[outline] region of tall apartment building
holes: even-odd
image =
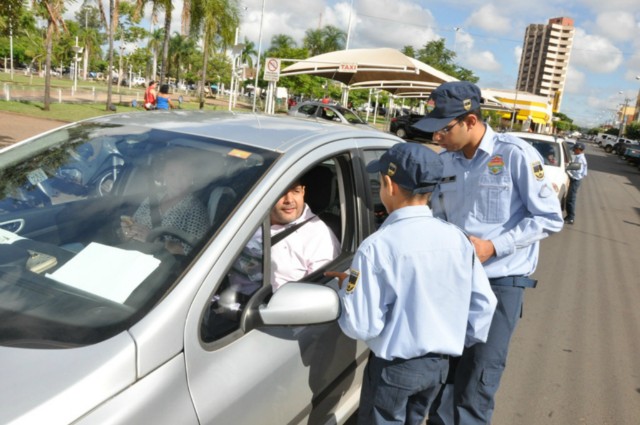
[[[517,84],[517,90],[547,97],[553,104],[553,112],[559,112],[565,85],[567,70],[575,31],[573,19],[564,17],[550,19],[548,24],[531,24],[526,29],[522,54],[520,62]]]

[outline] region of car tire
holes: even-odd
[[[403,139],[404,139],[407,137],[407,133],[405,129],[403,128],[398,128],[395,134],[399,137]]]
[[[610,145],[608,145],[604,147],[605,152],[610,153],[612,152],[613,147]]]

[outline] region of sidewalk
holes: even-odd
[[[7,146],[30,137],[54,128],[59,127],[68,123],[61,121],[40,118],[36,118],[28,116],[6,112],[0,112],[0,148]]]

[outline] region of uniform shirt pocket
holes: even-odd
[[[500,223],[506,221],[509,215],[509,204],[511,196],[512,184],[509,176],[504,176],[482,175],[479,180],[479,199],[475,207],[476,218],[481,221],[487,223]]]

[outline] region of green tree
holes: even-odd
[[[182,69],[187,60],[192,56],[196,49],[195,41],[191,38],[174,32],[174,36],[171,39],[170,43],[169,58],[170,69],[168,71],[169,75],[171,70],[175,69],[175,74],[176,81],[179,81]]]
[[[34,9],[37,15],[43,18],[47,21],[47,25],[45,43],[46,48],[45,67],[46,65],[44,96],[44,110],[49,112],[50,108],[51,68],[53,44],[54,38],[58,33],[61,27],[66,30],[63,18],[63,14],[65,10],[64,5],[64,0],[33,0]]]
[[[235,34],[235,29],[239,24],[239,7],[238,0],[191,0],[191,24],[190,26],[192,35],[201,35],[203,42],[203,59],[200,90],[200,108],[204,108],[204,89],[207,79],[207,66],[210,49],[215,48],[216,40],[222,45],[229,45],[234,42]]]
[[[272,37],[271,42],[270,48],[274,50],[280,50],[291,49],[296,47],[296,43],[294,39],[290,36],[285,34],[277,34]]]
[[[626,135],[627,138],[635,140],[640,140],[640,122],[636,121],[631,123],[630,123],[625,127]]]
[[[308,29],[305,33],[303,41],[303,45],[308,51],[308,56],[315,56],[323,53],[323,35],[321,29]]]
[[[456,56],[455,52],[446,48],[444,39],[440,39],[428,42],[423,48],[418,50],[417,59],[428,65],[460,80],[476,83],[479,79],[472,71],[457,65],[453,62]]]
[[[241,62],[246,65],[250,68],[253,68],[253,55],[257,56],[258,53],[254,42],[248,40],[245,36],[244,41],[244,45],[243,49],[241,53]]]
[[[160,75],[159,79],[162,84],[165,80],[166,72],[168,64],[169,47],[171,23],[173,9],[172,0],[136,0],[136,17],[138,17],[146,5],[150,2],[152,3],[152,15],[156,17],[161,9],[165,12],[164,31],[164,37],[162,45],[162,50],[160,70]]]
[[[322,40],[322,47],[323,53],[325,53],[344,49],[347,35],[346,32],[334,26],[325,26],[321,31],[323,39]]]

